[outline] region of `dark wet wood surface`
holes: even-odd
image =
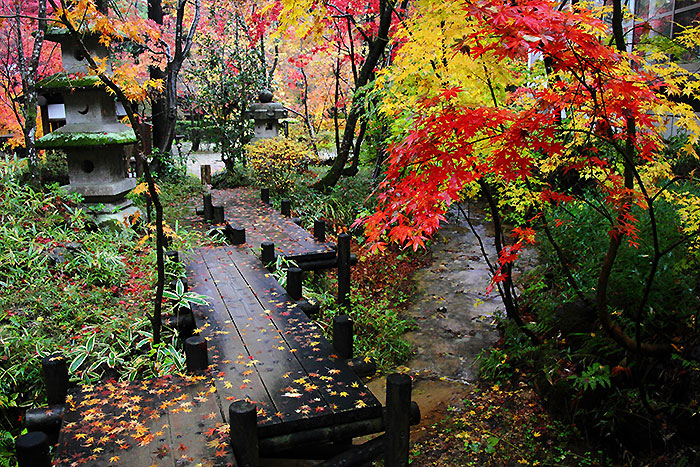
[[[303,262],[334,258],[336,254],[335,247],[332,243],[320,243],[307,231],[293,222],[291,218],[284,216],[271,206],[260,201],[260,189],[249,187],[241,187],[236,189],[218,190],[211,190],[213,205],[224,205],[226,220],[234,227],[241,227],[246,229],[246,240],[249,246],[255,248],[260,248],[261,243],[268,241],[274,243],[276,253],[294,261]]]
[[[235,465],[228,442],[228,406],[233,400],[245,399],[257,404],[259,434],[262,439],[371,419],[381,416],[381,405],[361,381],[335,353],[314,323],[308,319],[246,246],[204,247],[185,255],[190,290],[209,296],[209,305],[194,308],[198,331],[208,342],[210,366],[202,375],[171,376],[135,382],[106,383],[81,388],[69,397],[66,415],[54,458],[57,465],[126,466],[212,466]]]

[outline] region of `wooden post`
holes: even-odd
[[[229,405],[230,441],[238,467],[259,467],[259,445],[257,427],[257,413],[256,406],[244,400],[238,400]]]
[[[387,376],[386,399],[387,411],[386,428],[385,467],[404,467],[408,466],[409,443],[410,433],[411,395],[411,376],[395,373]]]
[[[281,202],[281,214],[287,217],[291,217],[291,200],[287,199],[283,199]]]
[[[213,206],[213,218],[212,220],[214,224],[223,224],[225,220],[225,216],[224,207],[222,206]]]
[[[373,357],[356,357],[345,361],[348,365],[358,377],[362,378],[369,377],[373,376],[377,371],[376,362]]]
[[[164,252],[164,254],[165,258],[170,260],[176,263],[179,263],[179,255],[177,251],[175,250],[168,250]]]
[[[349,359],[353,358],[353,323],[347,314],[335,316],[333,320],[333,330],[332,332],[333,346],[340,358],[345,359]]]
[[[337,274],[338,286],[338,303],[346,306],[350,304],[350,244],[351,236],[347,234],[340,234],[338,237],[338,247],[337,251],[338,257],[338,270]]]
[[[291,299],[296,301],[300,300],[302,296],[303,270],[297,267],[292,267],[287,270],[286,290]]]
[[[326,222],[323,220],[314,220],[313,234],[317,241],[322,243],[326,241]]]
[[[260,193],[261,201],[266,204],[270,205],[270,200],[269,193],[270,195],[269,188],[265,187],[260,189]]]
[[[240,245],[246,243],[246,235],[245,228],[239,227],[234,227],[227,223],[226,225],[225,234],[229,242],[234,245]]]
[[[211,184],[211,166],[209,165],[201,165],[200,167],[200,171],[201,183],[204,184]]]
[[[174,322],[169,323],[176,328],[181,338],[184,337],[186,338],[192,336],[194,329],[195,331],[196,325],[193,313],[189,306],[180,306],[177,311],[174,317]]]
[[[273,270],[274,268],[275,259],[274,242],[261,242],[261,260],[264,266],[268,268],[268,270]],[[270,266],[271,263],[274,266]]]
[[[212,195],[208,193],[203,195],[203,209],[204,217],[206,221],[211,221],[213,218],[213,214]]]
[[[66,361],[64,356],[60,353],[57,353],[47,356],[42,359],[42,369],[48,405],[64,404],[65,402],[69,385],[69,379]]]
[[[50,455],[48,438],[45,433],[36,431],[27,433],[19,437],[15,442],[16,454],[19,467],[49,467],[52,465]]]
[[[41,432],[47,435],[49,445],[53,445],[57,442],[65,410],[65,405],[54,405],[49,407],[33,408],[26,410],[24,420],[24,426],[30,432]]]
[[[187,371],[191,373],[207,369],[208,364],[208,356],[206,340],[200,336],[193,336],[186,339],[184,344],[186,360]]]

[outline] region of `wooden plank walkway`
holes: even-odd
[[[306,262],[333,258],[337,255],[334,244],[318,242],[308,231],[293,222],[291,218],[284,216],[269,205],[260,200],[260,189],[249,187],[241,187],[236,189],[218,190],[211,190],[213,205],[223,205],[226,219],[232,226],[245,228],[247,244],[258,249],[261,243],[268,241],[274,243],[277,254],[298,262]]]
[[[131,466],[214,466],[235,465],[228,440],[228,406],[233,400],[245,399],[256,404],[258,409],[258,429],[262,445],[266,439],[276,439],[295,433],[305,434],[306,442],[313,445],[321,430],[350,423],[375,420],[382,415],[382,406],[362,382],[334,352],[317,327],[307,318],[246,246],[205,247],[191,252],[187,263],[188,281],[192,290],[210,297],[210,304],[194,309],[200,335],[208,341],[210,366],[205,375],[173,376],[137,382],[107,383],[92,387],[85,387],[70,396],[54,460],[56,466],[88,466],[120,465]],[[367,423],[367,434],[377,431],[376,424]]]

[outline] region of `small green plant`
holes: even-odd
[[[251,181],[247,168],[241,164],[237,163],[225,170],[217,172],[212,175],[212,187],[216,189],[234,188],[249,185]]]
[[[176,310],[183,306],[196,305],[206,305],[208,302],[208,296],[189,291],[185,291],[184,283],[179,278],[176,282],[174,291],[166,290],[163,291],[163,297],[173,301],[172,307]]]
[[[287,281],[287,275],[288,269],[294,267],[298,267],[298,265],[295,261],[286,259],[283,255],[276,256],[275,261],[265,266],[269,268],[271,267],[273,271],[273,275],[282,287],[286,287]]]
[[[575,374],[571,376],[575,388],[586,391],[592,391],[600,387],[606,388],[611,386],[610,375],[610,366],[597,363],[593,363],[586,368],[580,375]]]

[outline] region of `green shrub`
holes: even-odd
[[[279,205],[282,198],[289,198],[292,202],[292,208],[296,217],[300,217],[304,226],[312,226],[314,220],[324,220],[329,222],[329,232],[336,232],[349,228],[359,216],[370,209],[373,202],[371,197],[372,185],[368,183],[369,169],[362,167],[356,177],[342,177],[335,186],[321,193],[310,186],[317,179],[317,173],[328,169],[314,167],[307,173],[298,175],[295,179],[294,188],[285,194],[273,194],[273,204]]]
[[[214,173],[212,177],[212,187],[216,189],[237,188],[235,187],[246,186],[251,183],[250,177],[246,168],[241,164],[234,164],[232,169],[227,169]]]
[[[52,183],[56,183],[60,185],[65,185],[69,183],[67,156],[61,151],[53,150],[46,150],[40,161],[39,167],[42,184],[47,185]]]

